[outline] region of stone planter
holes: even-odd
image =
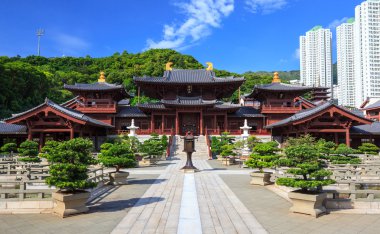
[[[147,166],[156,165],[159,160],[160,159],[154,158],[144,158],[140,161],[139,162],[139,166]]]
[[[227,166],[234,165],[235,163],[235,159],[233,158],[222,158],[221,161],[223,165]]]
[[[110,172],[109,175],[110,179],[110,183],[114,185],[123,185],[128,184],[127,177],[129,176],[129,172]]]
[[[52,193],[52,197],[54,201],[55,201],[57,205],[53,208],[54,214],[55,214],[63,218],[69,216],[81,213],[86,213],[89,209],[85,204],[89,197],[90,197],[90,193],[85,191],[80,191],[82,192],[70,193],[66,193],[56,192]]]
[[[273,173],[267,172],[251,172],[250,175],[252,178],[250,184],[253,185],[258,185],[265,186],[273,183],[270,181],[271,175]]]
[[[326,193],[312,194],[308,194],[300,192],[300,190],[295,190],[297,191],[290,192],[289,191],[288,196],[291,200],[293,204],[293,205],[290,209],[291,212],[298,213],[306,214],[310,215],[314,217],[318,217],[321,214],[325,213],[326,209],[323,204],[324,200],[326,199],[327,195]]]

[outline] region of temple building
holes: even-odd
[[[339,143],[344,143],[355,147],[364,142],[373,142],[380,145],[380,125],[373,121],[378,118],[368,118],[379,113],[372,114],[380,105],[366,107],[367,116],[336,105],[329,101],[328,88],[286,84],[281,82],[279,75],[275,72],[272,83],[254,86],[250,94],[241,96],[239,105],[227,101],[246,80],[241,77],[217,77],[210,62],[206,69],[185,70],[172,68],[172,63],[166,63],[166,69],[161,77],[134,77],[133,81],[137,87],[137,100],[142,94],[156,101],[148,103],[139,103],[134,106],[129,105],[131,97],[122,85],[107,83],[105,75],[101,72],[98,82],[91,84],[65,84],[64,88],[72,92],[75,97],[59,105],[47,99],[43,103],[29,110],[16,114],[0,123],[0,146],[10,140],[19,143],[26,139],[38,141],[42,147],[47,140],[64,140],[76,137],[85,137],[93,140],[96,150],[107,137],[128,133],[132,118],[139,129],[135,132],[140,135],[148,135],[153,133],[183,135],[189,130],[196,135],[218,135],[225,131],[233,135],[240,135],[245,118],[251,128],[250,134],[283,142],[289,137],[296,137],[307,133]]]

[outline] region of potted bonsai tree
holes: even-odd
[[[110,179],[110,183],[116,185],[127,184],[127,178],[130,174],[127,172],[120,171],[120,168],[130,168],[135,166],[136,164],[135,156],[130,145],[125,143],[113,143],[115,144],[108,143],[104,143],[101,147],[101,153],[98,158],[103,165],[107,167],[115,167],[116,171],[114,172],[110,172],[109,175]]]
[[[323,164],[319,158],[319,153],[315,145],[311,144],[301,144],[299,145],[292,145],[285,148],[285,153],[286,157],[295,167],[287,170],[287,173],[292,174],[294,178],[277,178],[276,184],[300,189],[289,193],[288,196],[292,201],[293,205],[290,209],[292,212],[308,214],[316,217],[326,211],[326,209],[323,205],[323,202],[327,194],[322,192],[322,187],[336,182],[328,178],[332,174],[330,171],[323,169]]]
[[[362,145],[358,147],[358,148],[361,153],[373,155],[378,155],[379,151],[379,149],[375,144],[369,143],[363,143]]]
[[[275,153],[279,151],[277,142],[268,142],[266,143],[260,143],[253,147],[253,152],[245,163],[248,167],[258,169],[258,172],[251,172],[250,174],[252,178],[250,184],[255,185],[260,185],[264,186],[270,184],[270,178],[272,173],[268,172],[264,172],[263,168],[272,168],[275,164],[276,161],[280,156]]]
[[[21,157],[17,160],[21,161],[26,162],[39,162],[41,161],[39,157],[38,156],[39,151],[38,148],[38,143],[30,140],[26,140],[20,144],[20,146],[18,149],[19,154]]]
[[[148,166],[154,164],[156,164],[158,161],[163,155],[166,149],[164,146],[163,141],[159,138],[158,134],[152,134],[150,139],[144,141],[142,145],[141,146],[141,151],[147,156],[144,156],[141,162],[142,165]]]
[[[332,164],[359,164],[361,163],[361,159],[357,157],[352,155],[353,154],[357,153],[357,150],[355,150],[351,148],[344,144],[341,144],[335,149],[334,154],[335,155],[331,155],[328,159]]]
[[[15,143],[7,143],[5,144],[0,148],[0,152],[8,153],[9,156],[14,156],[12,155],[15,151],[16,153],[17,148],[17,144]]]
[[[57,205],[54,209],[54,213],[62,217],[64,217],[89,211],[85,204],[90,195],[85,189],[96,187],[96,183],[87,181],[88,177],[87,172],[87,167],[96,161],[91,157],[91,150],[93,147],[92,141],[81,138],[76,138],[71,140],[63,142],[57,142],[47,143],[47,148],[43,149],[44,155],[50,164],[50,176],[46,179],[46,183],[50,186],[55,186],[59,190],[51,195]],[[56,144],[56,147],[51,147]]]
[[[222,158],[222,163],[227,166],[231,165],[235,163],[235,159],[234,156],[236,156],[235,149],[235,145],[233,144],[226,144],[221,147],[221,151],[220,155]]]

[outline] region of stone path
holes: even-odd
[[[114,230],[112,233],[211,233],[266,233],[265,229],[258,223],[256,219],[243,204],[239,200],[218,175],[212,172],[211,168],[204,159],[200,160],[194,160],[194,165],[202,171],[194,174],[185,174],[179,169],[186,163],[182,160],[178,160],[172,165],[168,166],[164,173],[157,178],[164,182],[153,184],[142,197],[142,202],[139,201],[128,213]],[[184,158],[181,155],[177,157]]]

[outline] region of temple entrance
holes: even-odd
[[[179,116],[179,127],[180,133],[181,135],[185,135],[187,131],[192,131],[194,135],[199,135],[200,131],[199,126],[200,118],[200,114],[198,113],[180,113]]]

